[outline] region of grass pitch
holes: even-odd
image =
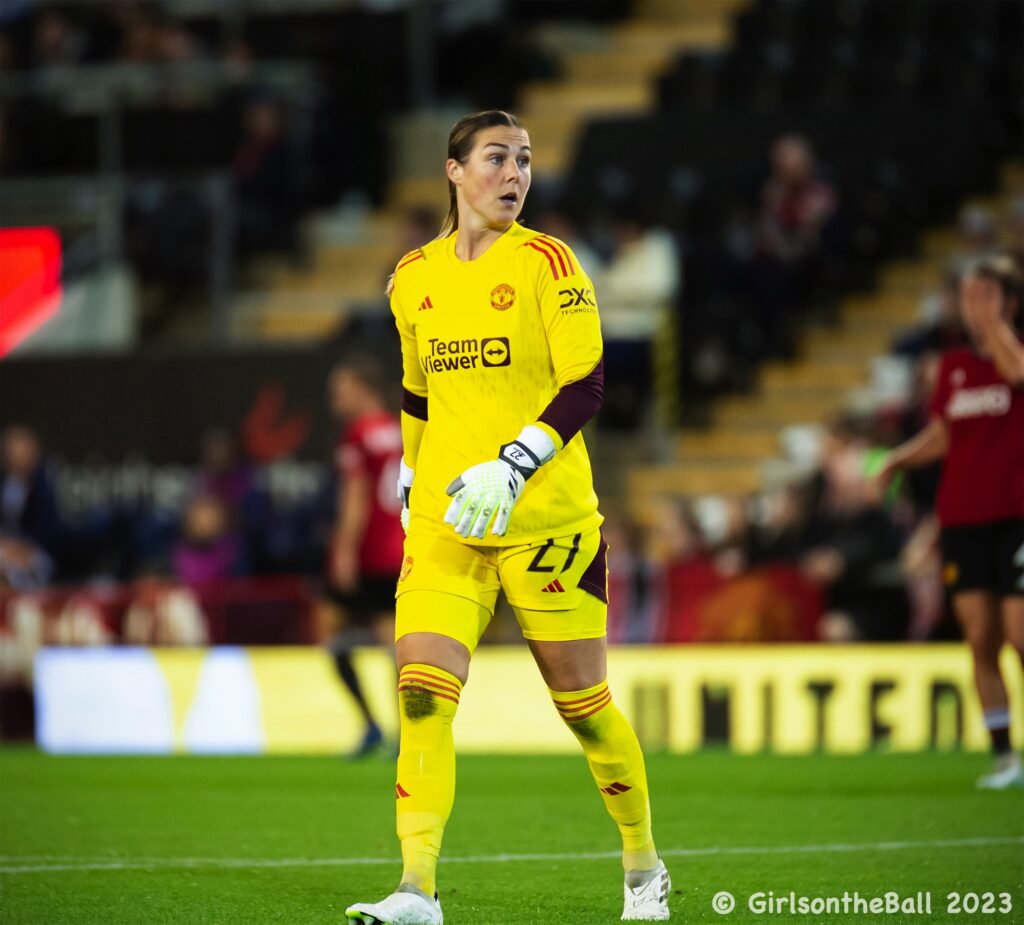
[[[7,923],[341,923],[346,904],[383,897],[401,873],[393,830],[393,765],[383,758],[357,763],[321,758],[107,758],[46,756],[29,749],[0,752],[0,921]],[[673,876],[672,919],[680,923],[876,923],[1024,922],[1024,792],[976,792],[972,780],[989,767],[987,757],[961,754],[847,757],[747,757],[708,753],[685,757],[649,756],[656,839]],[[621,912],[621,869],[616,856],[618,840],[581,757],[462,757],[456,805],[446,836],[438,883],[448,924],[616,923]],[[864,896],[932,893],[930,914],[757,915],[745,907],[750,894],[841,896],[844,890]],[[1012,904],[1008,913],[948,915],[946,895],[952,892],[995,893],[994,908]],[[711,898],[721,890],[735,894],[737,909],[727,916],[714,912]]]

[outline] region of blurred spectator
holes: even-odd
[[[970,269],[974,263],[999,253],[998,230],[995,218],[987,209],[977,206],[966,206],[961,210],[958,221],[959,240],[955,251],[947,263],[949,274],[957,279]]]
[[[760,522],[751,532],[746,554],[752,566],[773,563],[798,563],[806,550],[808,528],[811,515],[812,489],[808,483],[792,482],[763,497],[763,512]]]
[[[0,535],[0,590],[7,588],[20,591],[32,590],[44,587],[51,581],[54,573],[54,562],[40,547],[30,542]]]
[[[614,251],[607,265],[590,271],[600,307],[604,340],[605,397],[599,420],[606,427],[635,428],[651,389],[653,376],[653,342],[661,335],[680,288],[680,258],[672,233],[660,228],[646,227],[630,205],[622,203],[613,219]]]
[[[208,641],[206,621],[194,592],[157,575],[150,575],[139,580],[136,586],[135,595],[125,614],[122,633],[125,644],[148,646],[204,646]]]
[[[726,500],[724,506],[725,515],[722,532],[714,546],[713,559],[716,569],[721,576],[732,578],[745,571],[748,565],[748,550],[751,540],[751,526],[747,511],[747,498],[735,497]]]
[[[290,251],[295,247],[294,224],[297,212],[297,190],[294,182],[287,143],[284,108],[280,102],[270,96],[260,96],[250,101],[243,112],[242,140],[232,160],[231,168],[237,200],[237,231],[239,248],[243,255],[273,251]]]
[[[277,530],[270,500],[258,485],[257,470],[243,454],[238,437],[226,428],[212,428],[203,435],[200,444],[199,467],[191,493],[196,497],[208,496],[218,499],[224,507],[229,519],[229,529],[242,542],[242,559],[248,568],[259,571],[267,571],[271,560],[269,535]]]
[[[216,428],[208,431],[202,437],[200,448],[200,465],[195,484],[195,494],[216,497],[232,515],[241,515],[255,488],[255,473],[253,467],[241,455],[237,438],[226,429]]]
[[[762,251],[787,264],[797,264],[820,251],[824,227],[835,212],[837,205],[836,195],[831,186],[816,176],[816,164],[809,142],[801,136],[791,135],[776,140],[771,151],[771,175],[762,190],[760,225],[760,246]]]
[[[661,510],[651,534],[650,547],[657,578],[657,618],[651,641],[675,643],[704,642],[756,642],[809,640],[814,638],[814,625],[821,611],[821,598],[813,585],[794,568],[778,564],[750,569],[744,565],[750,530],[745,501],[722,499],[721,522],[716,529],[720,534],[715,554],[708,551],[699,523],[683,502],[667,503]]]
[[[609,512],[602,527],[602,533],[608,545],[608,640],[613,643],[643,643],[652,641],[654,611],[652,605],[652,565],[644,547],[645,538],[641,527],[634,521]]]
[[[10,584],[16,587],[33,587],[48,580],[53,574],[56,557],[65,532],[53,487],[44,465],[39,440],[33,431],[23,426],[15,425],[4,430],[0,453],[0,509],[0,570],[5,573]]]
[[[46,622],[46,643],[50,645],[67,646],[96,646],[110,644],[114,635],[106,621],[103,608],[93,596],[85,592],[79,592],[70,596],[65,602],[62,608]]]
[[[651,562],[653,587],[658,615],[654,641],[677,642],[686,640],[688,633],[687,627],[694,602],[711,586],[717,585],[718,578],[713,561],[706,548],[700,525],[687,502],[681,499],[667,499],[659,507],[655,520],[649,532],[646,550]]]
[[[36,23],[33,39],[32,67],[39,68],[76,65],[82,60],[87,40],[73,25],[66,15],[56,7],[43,9]]]
[[[181,23],[172,20],[167,22],[160,31],[158,42],[159,54],[160,59],[169,63],[175,63],[193,60],[198,57],[199,47],[195,37]]]
[[[45,643],[45,616],[44,609],[37,595],[5,595],[0,596],[0,671],[0,685],[31,681],[35,653]],[[0,591],[6,590],[2,572],[0,572]]]
[[[132,4],[126,4],[129,9],[135,11],[124,16],[121,21],[122,35],[119,57],[124,63],[144,63],[156,60],[160,57],[161,47],[161,32],[155,21]]]
[[[607,266],[589,271],[598,293],[603,327],[607,338],[622,340],[647,339],[656,333],[665,311],[673,304],[681,284],[680,259],[675,241],[671,233],[663,229],[646,226],[631,205],[621,204],[613,217],[614,250]]]
[[[221,500],[212,496],[199,496],[192,500],[187,507],[183,517],[182,538],[173,552],[174,570],[176,577],[187,584],[199,585],[239,574],[242,566],[241,545],[239,537],[231,530],[229,512]]]
[[[832,265],[839,256],[834,230],[839,198],[833,187],[819,176],[814,154],[808,141],[800,135],[789,135],[778,139],[771,149],[771,173],[761,191],[757,254],[754,260],[752,278],[765,345],[770,355],[789,356],[793,351],[791,322],[792,312],[805,309],[823,282],[834,270]]]
[[[224,46],[221,59],[226,69],[233,80],[241,82],[247,79],[252,68],[253,56],[251,47],[243,38],[233,38]]]
[[[801,561],[803,573],[826,591],[827,611],[821,630],[825,640],[839,642],[859,640],[893,640],[906,638],[908,614],[905,587],[897,566],[901,540],[883,506],[880,487],[865,471],[866,440],[848,420],[833,426],[826,440],[822,470],[824,494],[808,532],[808,549]]]

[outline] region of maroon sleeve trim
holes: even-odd
[[[408,390],[403,388],[402,410],[411,416],[424,421],[428,421],[428,400],[426,396],[418,396]]]
[[[603,354],[595,367],[586,377],[561,388],[539,417],[539,421],[548,425],[558,433],[564,444],[568,443],[597,412],[603,403],[604,370],[603,372]]]

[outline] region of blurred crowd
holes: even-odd
[[[968,207],[959,218],[959,242],[943,276],[921,300],[921,323],[900,335],[876,371],[875,402],[822,428],[797,428],[781,437],[797,472],[764,494],[744,499],[665,500],[652,522],[638,524],[630,512],[608,511],[614,640],[636,642],[784,639],[925,639],[949,634],[932,512],[938,472],[923,469],[888,487],[873,479],[885,452],[923,424],[940,351],[965,343],[957,302],[957,279],[970,262],[1000,250],[1024,263],[1024,201],[1003,216]],[[596,204],[584,153],[578,166],[591,206],[583,209],[564,190],[536,185],[525,222],[570,244],[599,294],[606,345],[606,397],[599,421],[604,428],[636,428],[655,389],[656,349],[684,329],[681,389],[717,391],[749,387],[758,362],[793,357],[796,335],[806,320],[831,318],[852,250],[885,228],[882,219],[853,233],[852,212],[885,212],[886,197],[870,184],[854,197],[853,153],[829,149],[836,166],[818,157],[808,137],[777,133],[768,150],[740,151],[715,139],[714,158],[732,157],[727,193],[706,197],[715,222],[701,231],[700,202],[714,178],[709,166],[673,165],[671,190],[656,191],[683,209],[659,211],[623,168],[604,171]],[[298,251],[298,218],[308,206],[336,205],[351,182],[378,195],[385,185],[384,115],[410,105],[402,43],[372,40],[406,26],[405,20],[352,16],[328,29],[297,17],[282,29],[272,16],[231,31],[217,15],[183,20],[146,1],[40,5],[14,0],[1,11],[0,71],[23,75],[90,65],[144,65],[172,72],[178,64],[213,63],[222,77],[212,100],[210,82],[170,81],[145,121],[125,121],[126,170],[168,156],[175,166],[226,165],[235,194],[237,254]],[[31,428],[18,425],[4,431],[0,477],[0,591],[29,591],[83,581],[137,582],[144,601],[157,585],[182,589],[175,612],[186,613],[187,591],[242,577],[281,574],[321,575],[336,495],[325,459],[323,484],[307,497],[281,504],[271,495],[264,468],[246,459],[230,429],[203,436],[184,503],[172,509],[143,504],[67,512],[46,453]],[[172,185],[148,184],[128,191],[126,254],[170,304],[184,285],[208,270],[208,206]],[[488,49],[488,74],[478,89],[490,105],[513,103],[517,82],[551,65],[510,47],[499,22],[449,22],[438,12],[439,90],[462,91],[463,75],[447,65]],[[77,115],[6,97],[0,115],[0,163],[7,174],[69,170],[76,152]],[[252,76],[258,62],[290,58],[316,65],[315,93],[298,108],[313,117],[302,130],[293,103]],[[409,211],[396,239],[395,258],[434,237],[440,216],[421,208]],[[825,15],[829,4],[758,5],[750,16]],[[871,165],[893,189],[913,186],[894,161]],[[181,112],[206,114],[194,133],[173,120]],[[512,4],[509,16],[539,15],[540,4]],[[734,89],[740,97],[756,91],[755,81],[740,80]],[[204,639],[205,634],[178,629],[165,638]],[[921,161],[932,153],[923,141],[909,156]],[[625,4],[585,5],[621,15]],[[925,213],[907,211],[909,235]],[[370,59],[380,81],[362,82]]]
[[[627,190],[606,205],[585,214],[552,200],[530,211],[530,224],[569,243],[599,292],[605,345],[606,394],[600,420],[604,427],[635,428],[654,386],[655,344],[675,341],[679,327],[686,327],[685,341],[700,341],[692,356],[682,358],[690,372],[679,371],[692,380],[712,382],[733,378],[735,386],[749,383],[756,365],[765,359],[793,357],[796,333],[809,317],[827,317],[833,310],[846,254],[841,193],[817,158],[809,139],[796,133],[777,137],[767,152],[752,152],[747,167],[746,197],[739,196],[721,247],[694,233],[687,222],[663,222]],[[730,310],[718,316],[703,312],[704,318],[691,317],[688,270],[699,272],[698,288],[729,304]],[[677,381],[662,386],[678,393],[684,383]],[[698,323],[702,328],[699,339],[691,329]],[[726,348],[726,342],[737,342],[740,349]]]
[[[1024,271],[1024,197],[1007,202],[1004,215],[971,205],[959,213],[957,245],[947,258],[943,274],[919,300],[920,323],[896,336],[888,356],[877,358],[870,397],[862,409],[845,413],[826,427],[791,427],[779,439],[793,466],[775,487],[751,498],[701,498],[693,502],[665,499],[652,523],[642,524],[622,513],[609,519],[610,563],[615,590],[611,612],[612,636],[620,641],[745,641],[813,639],[836,642],[958,638],[945,596],[935,499],[942,464],[909,471],[888,485],[877,478],[888,450],[917,433],[926,422],[941,352],[969,345],[959,306],[959,277],[978,260],[1007,252]],[[1018,312],[1017,327],[1024,333],[1024,321]],[[807,606],[817,613],[807,621]]]
[[[265,468],[246,460],[233,433],[219,428],[204,434],[185,497],[166,503],[155,497],[122,499],[114,496],[71,513],[61,501],[53,465],[49,465],[36,434],[28,427],[13,424],[3,432],[0,454],[0,589],[34,590],[56,583],[127,581],[142,577],[166,577],[195,587],[238,576],[278,574],[314,574],[320,567],[326,537],[334,512],[329,474],[324,466],[323,483],[298,498],[282,501],[274,497]]]
[[[973,260],[1008,250],[1024,266],[1024,201],[1015,201],[1004,216],[971,206],[960,214],[958,240],[941,279],[920,299],[920,323],[896,337],[889,357],[879,359],[871,407],[846,414],[825,428],[797,427],[779,436],[794,466],[787,478],[762,495],[743,499],[702,498],[692,503],[667,498],[652,523],[638,525],[627,512],[608,511],[613,593],[612,638],[633,642],[776,639],[873,640],[936,638],[953,632],[944,607],[933,509],[938,467],[921,470],[884,489],[874,478],[887,450],[917,431],[925,423],[939,352],[966,343],[958,306],[957,279]],[[262,468],[244,457],[235,434],[223,429],[203,435],[185,503],[177,511],[144,505],[87,510],[66,516],[40,443],[29,427],[12,426],[3,433],[0,489],[0,583],[7,589],[28,590],[74,581],[159,579],[194,588],[237,577],[276,574],[321,575],[336,495],[326,464],[322,486],[302,500],[280,505],[272,498]],[[840,238],[827,230],[840,213],[841,194],[823,178],[806,139],[790,135],[775,141],[746,226],[737,226],[735,251],[724,274],[746,282],[746,322],[759,332],[765,356],[788,356],[801,315],[831,297],[833,268],[841,262]],[[609,373],[603,424],[634,423],[650,390],[651,349],[665,318],[685,294],[680,239],[623,207],[602,223],[576,224],[567,210],[541,200],[535,225],[569,242],[600,293]],[[426,208],[409,211],[396,239],[396,256],[432,238],[438,217]]]

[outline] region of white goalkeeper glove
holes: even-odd
[[[398,499],[402,505],[400,518],[404,533],[408,531],[410,511],[409,510],[409,499],[414,477],[414,470],[405,463],[403,458],[400,463],[400,471],[396,486]]]
[[[496,536],[504,536],[507,532],[510,516],[527,480],[544,464],[554,456],[555,446],[548,434],[537,425],[527,425],[515,441],[500,447],[498,459],[475,465],[466,470],[447,487],[447,494],[453,497],[443,521],[452,525],[457,533],[464,537],[483,538],[489,525],[493,522],[491,533]]]

